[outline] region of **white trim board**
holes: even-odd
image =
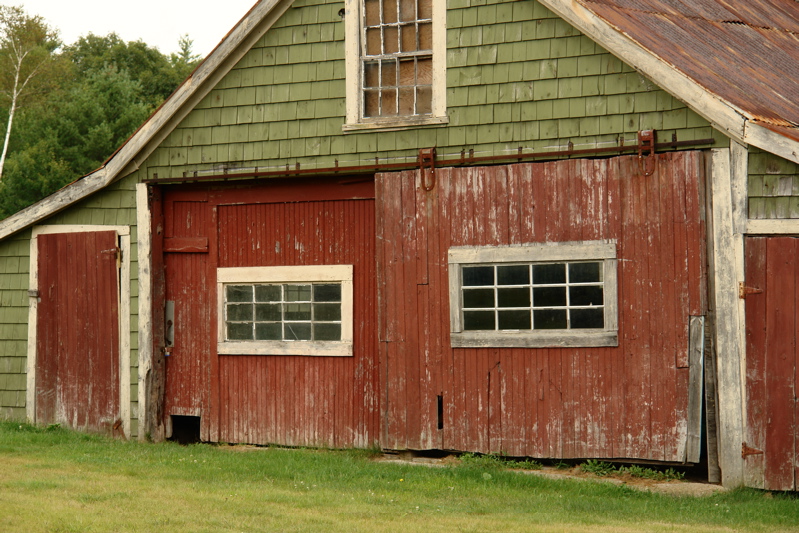
[[[85,232],[116,231],[122,255],[122,259],[118,275],[119,351],[119,400],[123,434],[129,439],[131,430],[130,387],[130,256],[131,243],[129,226],[77,225],[48,225],[33,227],[30,245],[30,274],[29,289],[31,295],[38,291],[38,236],[46,234],[79,233]],[[30,296],[29,318],[28,322],[26,415],[29,422],[35,423],[36,403],[37,314],[38,308],[38,297]]]

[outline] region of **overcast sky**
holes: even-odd
[[[167,54],[178,51],[178,40],[181,35],[188,34],[194,43],[193,48],[194,53],[205,57],[247,12],[255,4],[256,0],[143,0],[9,0],[2,4],[21,6],[29,15],[41,15],[49,25],[58,29],[62,40],[66,44],[72,44],[78,37],[91,33],[102,36],[114,31],[125,41],[141,40]]]

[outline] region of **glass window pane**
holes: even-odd
[[[426,58],[418,58],[417,62],[416,83],[419,85],[432,85],[432,57]]]
[[[226,321],[246,321],[253,322],[253,304],[227,304],[227,312]]]
[[[464,330],[495,330],[495,317],[493,311],[464,311],[463,315],[464,317]]]
[[[604,328],[604,309],[600,308],[601,309],[574,309],[570,311],[571,320],[570,329]]]
[[[566,287],[533,287],[533,307],[543,307],[566,306]]]
[[[479,286],[494,285],[494,267],[490,266],[480,266],[476,267],[462,267],[463,286]]]
[[[416,29],[415,24],[410,24],[401,26],[401,47],[403,52],[412,52],[417,50]]]
[[[294,302],[298,301],[309,302],[311,299],[311,285],[284,285],[284,297],[286,302]]]
[[[255,325],[255,340],[282,340],[282,329],[280,323],[259,323]]]
[[[256,302],[277,302],[281,301],[281,285],[259,285],[255,287],[255,294]]]
[[[313,328],[314,334],[314,340],[319,341],[337,341],[341,340],[341,324],[314,324]]]
[[[399,89],[399,114],[404,115],[410,115],[414,114],[415,108],[414,98],[415,92],[414,88],[410,87],[404,87]]]
[[[284,304],[284,320],[311,320],[311,303],[301,303],[297,304],[291,303]]]
[[[544,284],[565,283],[566,279],[565,272],[565,264],[562,263],[558,264],[549,264],[533,265],[533,283],[538,284]]]
[[[251,323],[240,324],[232,323],[227,323],[227,340],[253,340],[253,327]]]
[[[281,304],[255,304],[255,321],[279,321],[282,319],[281,314]]]
[[[373,61],[369,62],[364,62],[364,88],[380,87],[380,65],[378,61]]]
[[[253,302],[253,285],[226,285],[226,302]]]
[[[570,305],[573,306],[603,305],[603,286],[571,286],[569,289],[569,297]]]
[[[397,26],[383,26],[384,36],[384,42],[383,44],[384,54],[394,54],[399,52],[399,34]]]
[[[286,323],[284,326],[284,340],[311,340],[311,323]]]
[[[412,21],[416,19],[416,4],[415,0],[400,0],[400,21]]]
[[[416,108],[416,115],[432,114],[432,90],[430,86],[417,87]]]
[[[366,30],[366,55],[377,56],[382,54],[382,50],[381,31],[379,27]]]
[[[412,59],[401,60],[399,64],[399,86],[414,86],[416,83],[416,69],[415,60],[411,58]]]
[[[531,315],[530,311],[498,311],[498,330],[527,330],[531,329]]]
[[[365,90],[364,93],[364,116],[379,116],[379,90]]]
[[[392,87],[397,85],[397,60],[386,60],[382,61],[381,80],[381,87]]]
[[[383,0],[383,23],[397,23],[397,0]]]
[[[432,0],[418,0],[418,15],[419,19],[432,19]]]
[[[397,91],[396,89],[387,89],[382,91],[381,92],[381,116],[391,116],[397,114],[397,105],[396,101]]]
[[[497,293],[498,307],[530,307],[530,292],[529,287],[522,287],[520,288],[498,288]]]
[[[463,308],[492,308],[495,306],[494,295],[494,289],[463,289]]]
[[[567,329],[567,313],[565,309],[555,309],[551,310],[533,310],[534,329]]]
[[[601,263],[573,263],[569,265],[569,279],[570,283],[576,283],[597,282],[602,281],[601,276]]]
[[[365,26],[374,26],[380,24],[380,4],[379,0],[365,0]]]
[[[341,284],[317,284],[313,286],[313,300],[316,302],[341,302]]]
[[[315,321],[341,321],[341,305],[337,303],[329,303],[321,304],[317,303],[313,305],[314,314],[312,319]]]
[[[529,284],[530,274],[530,270],[528,265],[514,265],[510,266],[497,266],[497,285],[516,285]]]
[[[432,23],[419,23],[419,50],[432,50]]]

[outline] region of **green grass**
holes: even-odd
[[[151,444],[118,441],[51,428],[47,430],[13,423],[0,423],[0,532],[185,531],[365,531],[425,531],[540,531],[547,532],[580,531],[614,532],[663,531],[799,531],[799,500],[790,495],[741,490],[702,498],[664,496],[600,482],[550,479],[499,467],[497,459],[470,459],[442,468],[374,461],[370,451],[336,451],[199,445]]]

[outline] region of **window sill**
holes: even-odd
[[[303,341],[226,341],[217,344],[217,354],[222,355],[291,355],[314,356],[353,356],[352,342],[343,342],[327,341],[323,342]]]
[[[468,331],[451,333],[451,347],[458,348],[502,347],[519,348],[572,347],[618,347],[618,331],[562,330],[539,330],[534,331]]]
[[[431,117],[409,118],[402,117],[374,119],[362,122],[343,124],[342,129],[343,133],[370,131],[376,132],[389,131],[416,127],[431,126],[442,126],[448,124],[449,121],[447,116]]]

